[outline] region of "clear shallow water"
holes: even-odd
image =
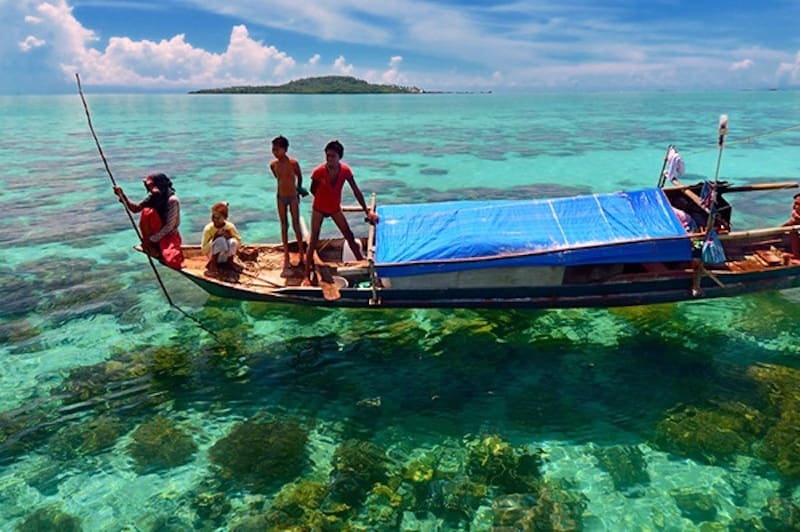
[[[797,457],[776,452],[797,445],[798,321],[800,294],[790,291],[710,302],[626,309],[524,312],[422,311],[335,311],[240,303],[211,298],[169,271],[161,272],[175,302],[223,336],[223,347],[167,305],[145,262],[131,248],[136,238],[113,195],[76,96],[0,97],[1,261],[0,268],[0,520],[4,529],[44,522],[57,510],[78,518],[85,530],[313,526],[334,529],[348,523],[370,529],[487,529],[493,525],[596,529],[696,529],[702,522],[773,529],[788,522],[799,501]],[[115,176],[133,198],[139,196],[141,175],[158,170],[171,174],[182,201],[182,233],[186,242],[198,241],[211,204],[225,198],[246,241],[279,240],[273,180],[266,175],[270,138],[285,134],[307,177],[321,159],[324,143],[339,137],[363,191],[386,203],[468,198],[558,195],[654,186],[667,144],[681,147],[690,181],[714,176],[717,116],[726,112],[732,120],[719,178],[742,183],[800,178],[800,131],[792,128],[800,122],[800,93],[767,92],[714,94],[486,95],[257,97],[88,95],[93,121]],[[761,218],[780,223],[788,214],[791,193],[775,192],[744,196],[734,204],[737,228],[753,227]],[[144,447],[149,429],[169,454]],[[259,438],[249,440],[237,430],[247,419]],[[230,464],[238,456],[253,459],[246,468]],[[244,448],[229,447],[233,434],[241,437]],[[306,490],[287,504],[295,484]],[[685,432],[709,436],[680,439]]]

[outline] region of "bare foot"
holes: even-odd
[[[301,286],[306,287],[311,287],[312,285],[311,280],[307,277],[303,279],[301,283]]]

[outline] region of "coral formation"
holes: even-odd
[[[682,515],[697,524],[704,522],[713,522],[717,515],[717,509],[712,498],[708,493],[694,489],[679,488],[671,491],[670,494],[675,502]]]
[[[616,490],[624,490],[633,486],[647,484],[650,480],[644,455],[638,446],[615,446],[596,449],[593,453],[597,460],[599,467],[609,473],[611,477]]]
[[[662,450],[708,463],[716,463],[722,460],[728,460],[735,454],[747,452],[765,428],[765,417],[757,410],[741,403],[728,402],[705,408],[689,405],[679,405],[669,410],[664,417],[657,425],[654,439],[657,446]]]
[[[472,479],[481,483],[500,487],[509,493],[528,492],[535,483],[539,475],[540,458],[538,453],[531,454],[526,450],[516,450],[507,442],[497,435],[488,435],[475,438],[466,443],[467,451],[466,470]]]
[[[220,468],[222,476],[239,482],[256,491],[267,490],[276,483],[284,483],[290,481],[300,474],[305,465],[307,432],[296,424],[276,421],[261,422],[255,417],[234,426],[228,435],[215,443],[209,450],[209,459]]]
[[[385,481],[388,461],[384,450],[371,442],[360,440],[351,439],[343,442],[334,452],[330,486],[332,499],[354,506],[361,504],[372,486],[376,483]]]
[[[21,523],[17,527],[17,532],[79,532],[82,530],[81,521],[79,518],[64,512],[56,505],[39,508],[31,514]]]
[[[126,430],[126,424],[117,418],[108,416],[101,416],[85,422],[80,422],[63,427],[52,438],[49,446],[51,454],[60,459],[70,459],[104,450],[112,446],[116,441]]]
[[[580,530],[582,526],[582,517],[587,505],[587,500],[585,496],[561,482],[541,482],[533,493],[504,495],[495,499],[492,504],[495,526],[502,527],[511,527],[516,530]]]
[[[151,420],[140,425],[132,435],[132,441],[128,447],[128,452],[135,461],[137,469],[141,472],[178,466],[189,462],[197,449],[197,445],[191,436],[175,425],[173,421],[161,416],[157,416]]]

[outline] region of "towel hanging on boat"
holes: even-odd
[[[685,172],[685,165],[678,151],[674,146],[670,146],[668,151],[667,160],[667,167],[664,171],[664,177],[674,183],[675,183],[677,179],[683,176]]]

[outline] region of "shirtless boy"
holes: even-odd
[[[277,180],[277,206],[281,227],[281,234],[284,253],[284,274],[288,275],[288,271],[291,266],[288,247],[288,229],[287,206],[291,215],[293,228],[297,239],[298,251],[300,258],[298,265],[302,264],[303,248],[299,214],[299,195],[307,196],[308,192],[302,187],[302,174],[298,161],[288,156],[287,152],[289,145],[288,139],[281,135],[272,140],[272,152],[275,158],[270,163],[270,169]]]

